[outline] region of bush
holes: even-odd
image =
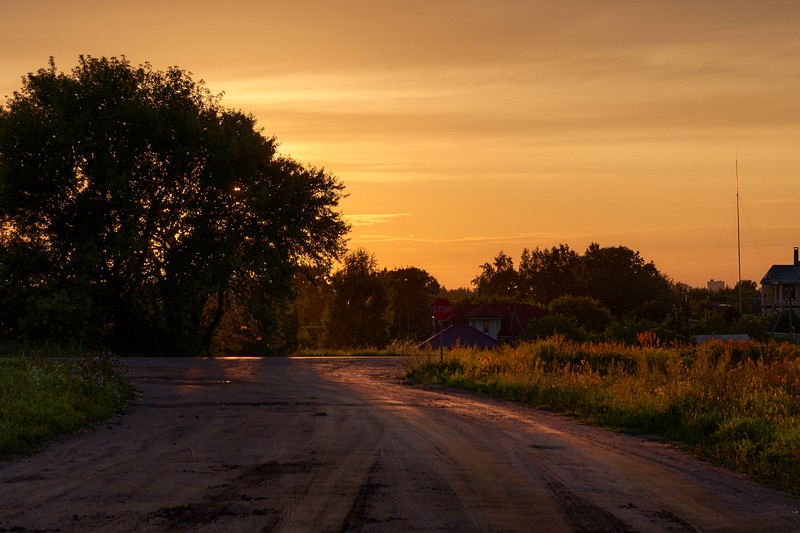
[[[0,359],[1,370],[0,375],[0,459],[14,454],[35,452],[45,441],[105,419],[120,411],[133,396],[133,388],[125,382],[119,361],[107,353],[94,356],[58,361],[17,357]]]
[[[530,338],[537,339],[546,339],[555,336],[560,336],[566,339],[576,341],[582,341],[587,340],[588,334],[575,320],[558,314],[551,314],[541,317],[532,319],[528,324],[527,329],[527,333]]]

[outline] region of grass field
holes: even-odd
[[[125,382],[118,361],[105,354],[91,357],[71,358],[57,361],[19,356],[0,357],[0,458],[5,459],[13,455],[32,453],[39,449],[44,442],[106,419],[121,411],[134,394],[133,388]]]
[[[748,473],[763,482],[800,496],[800,347],[789,344],[745,342],[741,343],[713,342],[699,346],[659,347],[629,347],[612,344],[581,344],[552,339],[539,342],[489,351],[457,350],[446,352],[442,360],[437,351],[418,357],[408,368],[409,375],[421,383],[436,383],[483,392],[493,396],[576,416],[588,421],[630,433],[649,435],[686,446],[699,455],[739,471]]]

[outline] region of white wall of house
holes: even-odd
[[[786,298],[793,297],[791,304],[792,309],[800,309],[800,285],[786,285],[770,284],[768,285],[762,285],[762,314],[767,316],[772,315],[783,309],[788,309],[789,302]]]
[[[480,318],[468,319],[468,324],[472,327],[488,335],[497,341],[501,325],[501,319],[497,318],[488,318],[484,319]]]

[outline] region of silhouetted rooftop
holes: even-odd
[[[417,346],[418,349],[425,348],[437,349],[441,346],[448,349],[459,347],[468,347],[484,349],[490,349],[497,345],[497,341],[484,333],[470,326],[458,324],[447,327],[444,331],[433,336]]]

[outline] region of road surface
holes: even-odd
[[[0,465],[0,531],[377,531],[685,532],[704,531],[800,531],[800,501],[688,456],[665,445],[597,429],[560,416],[462,392],[416,386],[403,381],[402,358],[287,358],[279,359],[125,359],[129,377],[142,394],[126,414],[96,428],[61,440],[34,457],[17,459]]]

